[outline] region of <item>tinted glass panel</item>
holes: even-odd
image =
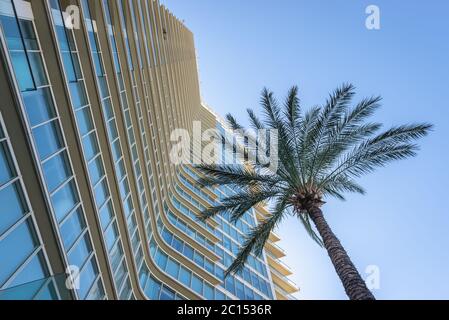
[[[18,221],[27,211],[23,198],[19,192],[21,189],[19,184],[15,183],[7,187],[0,191],[0,235],[2,234]]]
[[[12,179],[15,175],[15,174],[12,168],[13,166],[12,162],[9,155],[8,148],[6,142],[2,142],[1,144],[0,142],[0,185],[1,185]]]
[[[77,198],[75,194],[75,187],[73,181],[71,181],[60,190],[57,191],[52,197],[52,201],[53,205],[58,221],[61,221],[74,207],[77,202]]]
[[[42,160],[46,158],[60,149],[62,145],[60,140],[56,122],[55,121],[39,127],[33,130],[36,143],[39,154]]]
[[[47,185],[51,193],[54,190],[70,177],[70,171],[67,164],[67,160],[64,151],[44,163],[43,165],[44,175],[46,179]]]
[[[0,257],[2,257],[2,265],[0,269],[0,286],[4,284],[4,283],[28,257],[34,251],[36,242],[27,223],[23,223],[12,232],[4,239],[0,243]]]
[[[64,222],[64,223],[61,227],[61,237],[62,235],[64,245],[67,250],[71,247],[76,240],[81,234],[85,226],[83,218],[80,210],[78,210],[72,214],[68,220]]]

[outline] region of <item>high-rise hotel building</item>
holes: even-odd
[[[176,165],[170,161],[171,133],[176,128],[192,129],[193,121],[201,121],[203,128],[224,128],[217,116],[201,103],[193,35],[185,26],[155,0],[0,0],[0,299],[291,299],[298,288],[286,277],[292,273],[279,259],[285,254],[275,243],[280,239],[273,233],[262,256],[251,256],[243,271],[225,278],[224,271],[232,262],[247,232],[269,213],[262,207],[251,210],[235,225],[225,214],[204,223],[196,219],[199,212],[234,191],[227,188],[201,189],[195,183],[199,173],[192,167]]]

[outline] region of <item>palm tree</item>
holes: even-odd
[[[366,98],[351,108],[351,102],[356,89],[350,84],[344,84],[332,93],[324,105],[312,108],[303,114],[298,95],[298,87],[291,88],[283,106],[279,105],[272,93],[265,88],[262,93],[261,104],[265,118],[261,121],[252,110],[248,110],[250,122],[253,129],[275,129],[278,133],[278,167],[274,173],[259,161],[247,162],[243,165],[203,164],[196,167],[203,175],[197,181],[204,187],[222,186],[227,185],[238,191],[233,195],[225,198],[215,205],[204,210],[199,219],[206,220],[220,213],[228,212],[233,222],[237,222],[248,210],[255,206],[267,203],[271,204],[271,214],[250,232],[235,260],[225,274],[241,271],[250,253],[261,255],[270,233],[286,216],[291,215],[299,218],[310,236],[327,250],[328,254],[349,298],[353,300],[374,300],[375,298],[368,288],[340,242],[326,221],[322,208],[326,198],[336,198],[344,201],[344,193],[349,192],[364,194],[365,190],[354,180],[392,161],[415,156],[418,148],[414,141],[426,135],[433,127],[429,124],[402,125],[380,132],[381,124],[366,121],[380,106],[381,97]],[[232,129],[240,129],[240,136],[243,128],[232,115],[227,115],[227,121]]]

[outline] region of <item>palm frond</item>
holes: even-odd
[[[230,222],[235,223],[249,210],[253,207],[263,202],[267,202],[274,197],[278,196],[282,190],[275,188],[253,188],[243,188],[238,192],[221,200],[221,203],[203,210],[200,216],[203,221],[208,219],[213,216],[220,213],[227,212],[230,214]]]
[[[226,117],[227,122],[230,127],[234,130],[241,130],[245,128],[239,124],[235,118],[231,114],[227,114]]]
[[[277,202],[271,216],[252,229],[250,233],[247,237],[243,245],[236,258],[229,268],[225,271],[225,277],[234,272],[238,272],[242,270],[247,260],[251,253],[257,256],[260,256],[272,230],[274,230],[281,221],[284,216],[287,205],[287,200],[280,198]]]
[[[199,165],[194,167],[204,175],[197,180],[200,185],[207,187],[207,186],[222,185],[231,185],[247,187],[248,186],[254,186],[262,183],[272,186],[281,181],[276,176],[272,175],[261,174],[242,165],[204,165]]]
[[[250,119],[250,122],[252,126],[255,130],[259,130],[264,129],[264,126],[260,119],[257,117],[252,109],[247,109],[247,112]]]

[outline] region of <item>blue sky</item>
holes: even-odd
[[[436,131],[420,142],[422,148],[417,158],[396,163],[363,178],[361,182],[369,193],[365,196],[349,196],[347,202],[331,201],[323,208],[329,222],[361,272],[369,265],[379,265],[381,288],[373,293],[380,299],[449,299],[449,210],[446,203],[449,175],[448,163],[449,111],[448,93],[449,85],[449,1],[349,0],[279,0],[230,0],[222,1],[200,0],[162,0],[194,33],[199,61],[202,94],[206,102],[222,115],[231,112],[242,122],[246,121],[245,108],[258,108],[259,95],[264,85],[273,90],[279,98],[283,98],[289,87],[295,84],[299,86],[304,108],[323,103],[328,93],[345,81],[357,86],[358,98],[379,94],[383,96],[383,106],[375,118],[388,126],[419,121],[432,122]],[[278,232],[283,238],[281,245],[287,252],[285,261],[294,271],[292,278],[301,288],[298,299],[346,299],[345,294],[325,251],[317,246],[308,238],[299,222],[292,218],[281,226]],[[381,15],[381,30],[372,31],[365,29],[365,8],[371,4],[379,6]]]

